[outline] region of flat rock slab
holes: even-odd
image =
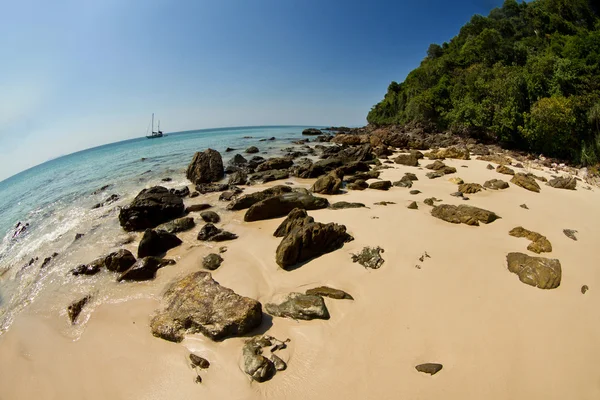
[[[448,222],[458,224],[462,223],[478,227],[480,222],[487,224],[501,218],[493,212],[483,209],[466,205],[462,205],[456,206],[452,205],[442,204],[433,208],[431,212],[432,216]]]
[[[324,286],[320,286],[320,287],[309,289],[305,292],[308,295],[313,295],[332,298],[335,299],[344,299],[353,300],[353,297],[345,291]]]
[[[244,219],[246,222],[250,222],[281,217],[286,215],[295,208],[310,210],[314,210],[326,208],[330,205],[327,199],[313,196],[309,194],[295,192],[293,193],[288,193],[277,196],[267,198],[252,205],[245,214]]]
[[[578,240],[575,234],[578,232],[576,230],[568,229],[564,229],[563,232],[567,237],[575,241],[577,241]]]
[[[443,366],[442,364],[432,363],[424,363],[426,364],[422,364],[415,366],[416,370],[420,372],[425,373],[432,375],[434,375],[440,371],[442,370]]]
[[[551,289],[556,288],[560,285],[561,277],[561,265],[559,260],[540,257],[533,257],[522,253],[514,252],[507,255],[507,262],[509,271],[515,273],[523,283],[542,289]]]
[[[308,295],[300,293],[291,293],[287,296],[286,300],[279,304],[268,303],[265,306],[266,311],[273,316],[303,320],[322,319],[328,320],[330,317],[328,310],[322,297],[314,295]]]
[[[521,173],[516,173],[510,182],[525,189],[538,193],[540,192],[541,188],[532,175],[528,175]]]
[[[228,210],[237,210],[248,209],[254,204],[271,197],[283,194],[292,192],[292,188],[288,186],[284,185],[277,185],[259,192],[244,195],[232,201],[227,207]]]
[[[262,320],[262,306],[258,301],[238,295],[232,290],[222,286],[214,280],[209,272],[199,271],[186,276],[172,283],[167,290],[164,296],[165,307],[152,318],[150,325],[153,335],[174,342],[179,342],[183,340],[185,334],[201,333],[215,341],[234,336],[240,336],[248,333],[259,326]]]
[[[555,188],[562,189],[575,190],[577,181],[575,177],[569,176],[563,176],[565,177],[560,177],[554,178],[547,182],[547,185]]]
[[[523,238],[527,238],[533,242],[528,245],[527,249],[538,254],[544,252],[552,252],[552,246],[548,239],[544,236],[536,232],[531,231],[526,229],[522,227],[517,227],[512,229],[508,234],[515,237]]]
[[[362,203],[352,202],[341,201],[331,204],[329,208],[337,210],[341,209],[356,208],[362,208],[366,207],[366,205]]]

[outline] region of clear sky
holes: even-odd
[[[364,125],[369,108],[381,99],[392,80],[401,81],[424,58],[429,44],[447,42],[474,13],[487,15],[491,9],[502,4],[503,0],[361,0],[55,0],[2,1],[2,20],[0,27],[0,180],[49,159],[89,147],[145,135],[152,111],[161,119],[161,129],[167,132],[216,127],[251,125]]]

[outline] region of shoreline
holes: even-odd
[[[430,170],[398,165],[382,170],[380,179],[396,181],[409,171],[419,176],[413,187],[423,192],[412,196],[409,188],[392,187],[388,192],[370,189],[335,195],[317,195],[331,201],[363,202],[368,208],[338,210],[326,209],[307,212],[319,222],[344,224],[355,240],[292,271],[281,270],[275,262],[275,250],[281,240],[271,235],[284,218],[243,223],[244,211],[224,212],[215,207],[223,219],[219,226],[240,236],[234,241],[210,244],[195,240],[201,223],[189,232],[178,233],[184,244],[166,253],[178,263],[159,270],[155,281],[115,284],[114,304],[93,304],[82,312],[83,329],[79,337],[68,324],[64,305],[43,315],[46,293],[16,319],[11,329],[0,337],[0,397],[92,398],[188,398],[199,394],[214,398],[330,398],[334,396],[353,398],[536,398],[596,398],[600,393],[592,362],[600,351],[594,340],[600,332],[600,323],[591,318],[600,278],[594,271],[594,244],[600,236],[597,190],[561,190],[542,185],[542,193],[534,193],[513,185],[502,191],[489,190],[469,195],[469,202],[448,195],[457,189],[448,179],[458,177],[477,183],[506,176],[486,169],[487,161],[445,159],[444,164],[457,168],[457,173],[430,180],[424,176]],[[278,317],[266,318],[258,332],[265,332],[281,340],[292,339],[281,355],[289,367],[264,384],[252,382],[244,372],[241,348],[246,337],[213,342],[200,334],[190,335],[179,345],[153,337],[148,325],[166,285],[176,278],[201,269],[202,256],[223,245],[227,246],[222,267],[210,273],[216,281],[240,294],[268,304],[286,293],[326,285],[349,292],[354,301],[325,299],[331,320],[296,321]],[[558,289],[544,290],[525,285],[506,268],[506,254],[512,251],[527,253],[527,240],[508,236],[508,230],[520,225],[549,237],[553,251],[539,256],[561,259],[564,276]],[[431,207],[422,202],[429,197],[443,198],[443,204],[468,204],[496,212],[502,219],[476,227],[452,224],[430,216]],[[367,270],[349,258],[366,246],[382,246],[385,262],[379,270]],[[190,351],[211,360],[199,386],[186,358]],[[246,188],[245,194],[290,181],[297,187],[309,187],[316,180],[291,178]],[[415,371],[415,365],[427,362],[442,362],[444,369],[433,377]],[[219,205],[219,192],[184,200],[186,205],[206,202]],[[562,229],[577,229],[578,242],[565,237]],[[124,301],[118,297],[134,290],[138,298]],[[134,251],[142,234],[137,234],[136,241],[124,247]],[[417,211],[406,208],[411,201],[418,201]],[[579,289],[584,284],[591,288],[584,296]],[[534,172],[552,178],[547,169]],[[373,204],[382,201],[396,202],[386,206]],[[425,251],[431,258],[419,261]],[[553,382],[540,389],[539,382]],[[525,202],[530,210],[518,207]]]

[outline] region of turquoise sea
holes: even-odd
[[[142,188],[162,183],[163,178],[172,178],[166,187],[181,187],[190,183],[185,179],[185,169],[196,151],[212,148],[222,152],[224,161],[252,145],[259,147],[261,156],[281,155],[284,148],[290,147],[292,141],[300,139],[304,126],[260,126],[215,129],[168,133],[166,137],[149,140],[144,137],[105,145],[57,158],[20,173],[0,183],[0,314],[0,334],[9,326],[16,312],[32,302],[48,280],[59,278],[50,276],[56,268],[40,269],[41,260],[55,252],[59,254],[59,269],[63,275],[82,254],[101,253],[119,232],[114,209],[112,215],[104,208],[93,210],[91,206],[102,201],[112,194],[118,194],[121,198],[114,206],[126,205]],[[15,226],[19,222],[30,225],[24,232],[14,237]],[[77,233],[86,235],[91,240],[73,241]],[[111,186],[96,195],[91,193],[106,185]],[[29,260],[36,257],[38,261],[28,266]],[[239,150],[225,153],[227,147]],[[275,137],[273,141],[260,140]]]

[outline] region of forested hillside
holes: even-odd
[[[597,2],[584,0],[536,0],[528,3],[506,0],[503,6],[494,10],[486,17],[476,15],[460,30],[459,34],[447,43],[430,45],[426,57],[418,68],[412,71],[402,83],[391,82],[383,100],[372,108],[367,117],[369,123],[376,125],[416,124],[432,130],[447,130],[474,135],[489,135],[505,145],[533,151],[588,165],[597,163],[600,159],[600,22]]]

